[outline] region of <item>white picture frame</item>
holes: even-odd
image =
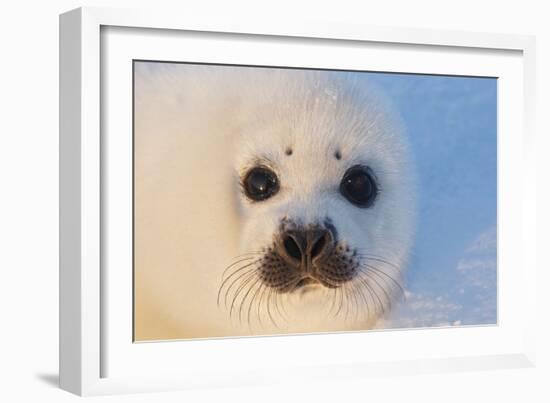
[[[534,307],[536,284],[535,243],[534,134],[533,130],[535,81],[534,38],[529,36],[375,27],[294,21],[244,20],[218,21],[151,11],[92,8],[82,8],[60,15],[60,385],[64,389],[80,395],[89,395],[293,381],[311,379],[332,380],[350,376],[389,375],[430,372],[534,366]],[[120,64],[135,58],[125,40],[139,32],[143,34],[143,49],[147,48],[146,42],[164,41],[154,57],[165,58],[180,34],[192,33],[195,39],[215,32],[217,42],[243,37],[255,43],[293,42],[305,46],[318,43],[336,50],[347,45],[362,53],[362,46],[394,49],[393,64],[404,58],[399,53],[411,51],[424,55],[424,64],[411,62],[404,70],[412,72],[481,75],[500,65],[505,84],[499,94],[499,138],[499,322],[497,326],[409,331],[375,332],[313,336],[291,336],[135,344],[128,335],[130,297],[125,288],[119,302],[113,303],[108,291],[124,283],[129,277],[112,278],[106,270],[106,229],[111,219],[101,211],[113,200],[106,196],[107,180],[118,168],[106,162],[105,144],[110,143],[101,135],[110,129],[104,108],[105,94],[118,94],[124,108],[131,98],[123,88],[101,80],[106,58],[121,54]],[[350,350],[338,355],[319,356],[315,354],[316,344],[337,345],[343,342]],[[192,61],[236,63],[230,54],[213,56],[194,56]],[[255,53],[249,57],[267,66],[278,53]],[[300,348],[301,354],[290,359],[281,357],[280,351]],[[510,191],[502,178],[515,180],[515,192]],[[147,39],[151,29],[170,34]],[[387,349],[388,345],[410,345],[412,352],[397,348]],[[441,52],[448,56],[440,59],[429,52]],[[114,33],[107,50],[106,34]],[[115,326],[112,317],[119,319],[120,329]],[[302,59],[295,62],[298,67],[307,63]],[[107,277],[111,286],[107,289],[104,282]],[[246,52],[247,43],[244,39],[242,52]],[[373,71],[383,67],[370,64]],[[469,56],[479,59],[472,65]],[[117,242],[110,234],[107,242]],[[191,52],[192,46],[178,52]],[[433,66],[427,72],[426,60]]]

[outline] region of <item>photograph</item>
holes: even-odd
[[[139,342],[231,337],[377,331],[498,324],[497,299],[497,77],[462,76],[264,66],[189,63],[160,60],[133,60],[133,158],[132,162],[133,272],[133,340]]]
[[[350,403],[354,402],[453,403],[522,401],[548,403],[550,371],[549,271],[550,141],[550,27],[546,2],[467,1],[453,4],[435,0],[348,1],[334,2],[279,0],[275,2],[194,0],[176,1],[44,1],[3,2],[2,131],[0,148],[2,169],[0,283],[3,331],[0,346],[3,402],[91,403],[210,403]]]

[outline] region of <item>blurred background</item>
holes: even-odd
[[[382,88],[400,112],[406,128],[417,168],[419,212],[416,242],[408,272],[406,301],[393,312],[385,327],[412,327],[458,325],[493,324],[497,322],[497,253],[496,244],[497,200],[497,78],[459,77],[404,74],[366,73],[364,78]]]

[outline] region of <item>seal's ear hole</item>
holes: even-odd
[[[288,147],[287,149],[286,147],[285,153],[287,156],[291,156],[293,153],[293,152],[292,148]]]
[[[341,152],[340,150],[336,150],[334,154],[334,156],[337,160],[341,160],[342,156]]]

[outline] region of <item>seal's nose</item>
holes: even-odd
[[[280,253],[290,261],[297,266],[305,265],[306,267],[311,266],[311,264],[324,256],[332,242],[332,236],[329,230],[315,228],[317,229],[297,229],[286,231],[281,235],[282,243]]]

